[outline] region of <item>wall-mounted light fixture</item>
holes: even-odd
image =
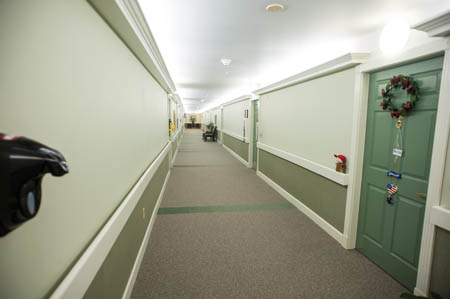
[[[387,55],[392,55],[397,53],[401,51],[408,41],[410,28],[408,22],[401,20],[395,20],[385,25],[381,33],[379,45],[382,52]]]

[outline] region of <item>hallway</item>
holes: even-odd
[[[0,1],[0,166],[0,270],[0,299],[258,298],[399,298],[404,292],[425,298],[450,296],[450,0],[346,1],[240,1],[74,0]],[[201,140],[203,131],[218,137],[217,142]]]
[[[282,197],[217,143],[202,141],[200,130],[185,130],[172,171],[134,288],[131,298],[397,298],[406,290],[401,285],[355,250],[345,250],[332,238]]]

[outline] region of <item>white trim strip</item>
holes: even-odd
[[[222,132],[234,138],[246,143],[250,143],[249,142],[248,138],[244,138],[243,136],[239,135],[224,129],[223,131],[222,129]]]
[[[173,93],[177,90],[173,82],[162,57],[156,42],[147,24],[145,17],[142,12],[137,0],[117,0],[115,1],[121,10],[124,16],[147,52],[157,70],[169,89],[169,92]]]
[[[435,225],[448,231],[450,231],[450,210],[445,208],[441,206],[436,206],[432,207],[431,212],[430,222]]]
[[[368,53],[350,53],[327,62],[312,68],[290,77],[254,91],[252,93],[256,95],[260,95],[284,88],[296,84],[317,78],[323,76],[346,69],[355,66],[364,62],[369,55]]]
[[[104,261],[138,202],[149,182],[161,164],[171,148],[171,144],[169,141],[162,151],[148,168],[128,194],[95,238],[51,296],[50,299],[77,299],[82,298]]]
[[[224,144],[221,145],[227,150],[237,159],[247,167],[249,167],[249,165],[248,161],[247,161],[240,156],[231,149]]]
[[[248,100],[252,101],[255,96],[256,95],[244,95],[239,97],[226,102],[225,102],[201,112],[202,113],[210,112],[214,110],[217,110],[222,109],[226,106],[227,106],[243,101]]]
[[[444,37],[450,35],[450,9],[438,15],[433,17],[413,26],[413,30],[414,29],[426,32],[430,37]]]
[[[134,285],[145,253],[155,220],[168,182],[171,173],[170,169],[169,169],[155,206],[147,228],[144,238],[142,242],[130,276],[122,298],[125,299],[130,299]]]
[[[333,169],[327,167],[317,163],[304,158],[284,151],[262,143],[258,141],[257,146],[258,148],[289,161],[293,163],[309,170],[326,178],[339,184],[344,186],[348,185],[348,174],[339,173]]]
[[[242,96],[237,98],[221,104],[220,106],[216,106],[222,108],[224,108],[223,107],[231,105],[242,101],[249,100],[253,97],[250,95],[244,95]],[[212,108],[208,110],[214,110],[218,108],[216,108]]]
[[[347,237],[313,211],[296,198],[273,181],[268,177],[258,170],[257,171],[257,175],[261,178],[287,200],[296,207],[303,213],[307,216],[321,228],[337,241],[339,244],[345,248],[347,244]]]

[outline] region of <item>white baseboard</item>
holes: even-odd
[[[427,297],[428,295],[424,292],[416,287],[415,289],[414,287],[414,295],[418,296]]]
[[[167,174],[162,188],[158,198],[148,225],[144,238],[142,242],[130,276],[122,298],[123,299],[130,299],[134,285],[145,253],[149,240],[151,233],[157,214],[158,210],[164,194],[168,181],[171,171],[169,170]]]
[[[274,189],[282,196],[307,216],[332,237],[342,246],[346,249],[347,243],[347,237],[340,232],[334,227],[309,208],[300,201],[285,190],[280,186],[273,181],[268,177],[258,170],[256,174],[264,180],[264,181]]]
[[[247,161],[240,156],[224,144],[221,145],[227,150],[237,159],[247,167],[250,167],[248,161]]]
[[[149,183],[151,179],[168,154],[172,144],[169,141],[161,152],[147,169],[100,231],[69,272],[64,278],[50,297],[50,299],[79,299],[83,297],[109,253],[119,235],[136,206]]]

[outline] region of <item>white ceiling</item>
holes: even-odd
[[[138,0],[187,112],[199,111],[230,100],[264,86],[351,51],[362,51],[371,49],[377,42],[377,34],[386,23],[394,18],[403,18],[413,25],[450,8],[450,0],[380,0],[376,1],[356,0],[281,0],[277,1],[253,0]],[[281,13],[270,13],[265,11],[265,6],[275,2],[282,3],[287,9]],[[231,66],[226,67],[220,62],[220,58],[232,58]]]

